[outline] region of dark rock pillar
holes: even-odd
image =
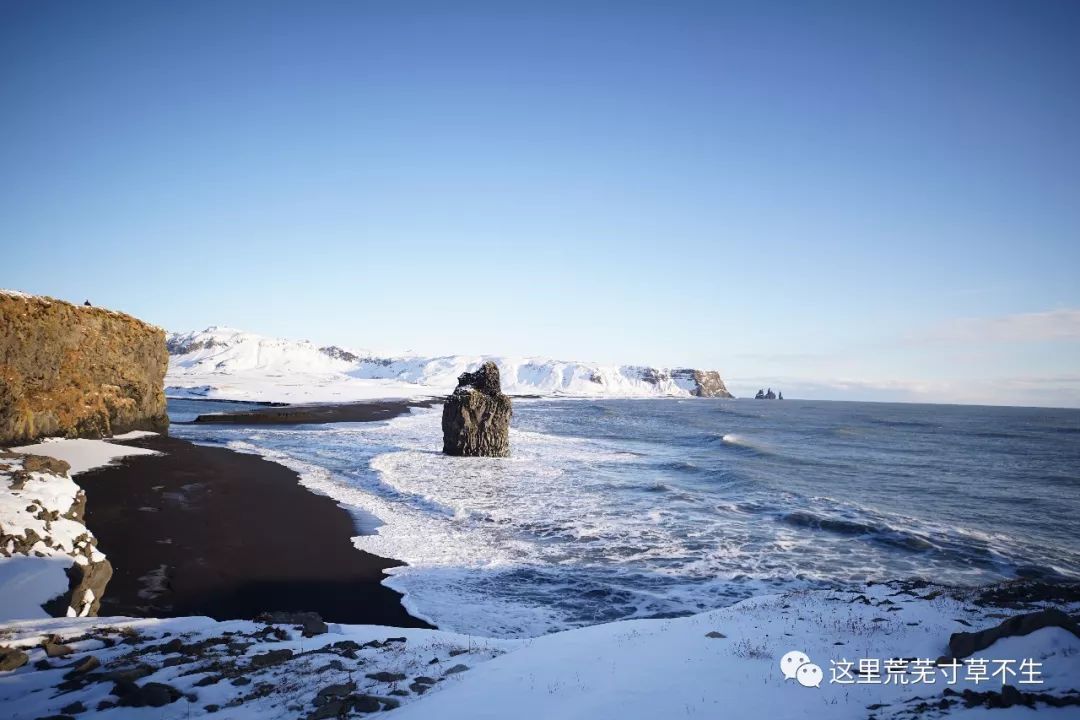
[[[502,393],[498,366],[490,361],[485,363],[475,372],[467,372],[459,376],[457,389],[447,399],[443,407],[442,426],[444,438],[443,452],[448,455],[505,457],[509,455],[509,426],[512,413],[511,399]]]

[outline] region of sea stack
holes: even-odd
[[[504,457],[509,455],[509,426],[512,413],[511,399],[502,393],[499,370],[495,362],[484,363],[477,371],[464,373],[459,376],[457,387],[444,404],[442,422],[444,441],[443,453],[455,456],[477,456]]]

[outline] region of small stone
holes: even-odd
[[[151,682],[141,687],[137,697],[140,704],[152,707],[161,707],[175,701],[181,697],[181,693],[171,686],[161,683]]]
[[[446,675],[454,674],[466,671],[470,668],[463,664],[458,664],[445,671]]]
[[[114,682],[125,681],[133,682],[154,673],[154,668],[144,664],[140,664],[133,667],[115,670],[109,673],[107,677]]]
[[[379,698],[369,695],[354,695],[347,700],[350,708],[355,711],[365,713],[376,712],[380,710],[382,705]]]
[[[314,705],[319,706],[323,705],[334,699],[347,696],[356,690],[356,684],[352,682],[330,685],[318,691],[314,700]]]
[[[51,640],[47,640],[42,644],[42,648],[45,650],[47,657],[52,658],[70,655],[74,650],[70,647]]]
[[[723,639],[727,637],[726,635],[717,631],[711,631],[705,635],[707,638],[716,639]]]
[[[88,673],[102,666],[102,662],[92,655],[87,655],[81,659],[68,665],[71,669],[64,674],[64,680],[72,680]]]
[[[346,712],[347,708],[345,701],[341,700],[331,700],[318,708],[307,716],[308,720],[324,720],[341,716]]]
[[[61,712],[65,714],[72,715],[78,714],[87,711],[85,706],[81,701],[77,701],[61,708]]]
[[[1007,684],[1002,686],[1000,702],[1002,708],[1007,708],[1024,703],[1023,695],[1016,687]]]
[[[406,679],[406,675],[401,673],[393,673],[385,671],[378,672],[365,674],[367,678],[381,682],[397,682]]]
[[[29,657],[26,653],[20,650],[12,648],[0,648],[0,671],[11,671],[27,664]]]
[[[251,663],[253,667],[260,668],[270,667],[287,661],[293,657],[293,651],[289,649],[280,649],[256,655],[251,658]]]
[[[69,665],[72,669],[64,676],[69,679],[76,676],[90,672],[100,667],[101,663],[96,656],[89,655]]]
[[[179,638],[175,638],[164,644],[161,649],[161,653],[180,653],[183,649],[183,643]]]

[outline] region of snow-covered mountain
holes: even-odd
[[[474,370],[487,359],[498,363],[505,393],[520,395],[554,395],[592,397],[659,397],[672,396],[731,397],[718,373],[691,369],[662,369],[638,366],[610,366],[591,363],[534,358],[471,355],[383,357],[371,352],[331,346],[320,347],[310,342],[269,338],[229,328],[212,327],[200,332],[172,333],[166,338],[171,359],[166,381],[169,395],[293,402],[317,402],[439,395],[452,391],[461,372]]]

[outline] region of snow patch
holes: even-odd
[[[66,461],[71,466],[70,473],[73,475],[109,465],[118,459],[129,456],[150,455],[161,454],[156,451],[142,448],[114,444],[103,440],[77,439],[48,439],[40,443],[12,448],[16,452],[50,457]],[[154,433],[134,434],[130,433],[117,439],[132,439]]]

